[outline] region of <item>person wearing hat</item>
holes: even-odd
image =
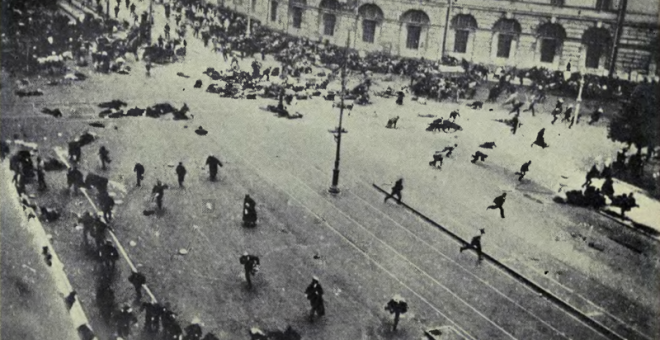
[[[459,249],[459,252],[461,252],[470,248],[471,248],[475,249],[478,255],[478,258],[480,262],[482,260],[482,256],[481,237],[485,233],[485,229],[480,229],[480,234],[475,236],[472,238],[470,243],[465,245]]]
[[[393,331],[397,331],[396,330],[399,320],[400,314],[406,313],[408,308],[407,302],[397,293],[387,304],[384,309],[394,315]]]
[[[497,197],[493,200],[494,205],[489,206],[488,205],[487,210],[492,209],[499,209],[500,211],[501,218],[505,218],[504,214],[503,205],[505,203],[506,197],[506,193],[503,193],[503,194]]]
[[[603,113],[603,110],[600,106],[598,109],[594,111],[591,115],[591,119],[588,124],[589,125],[591,125],[599,121]]]
[[[251,276],[256,274],[259,269],[259,257],[250,255],[245,251],[239,259],[240,264],[244,265],[245,277],[248,284],[248,288],[251,289],[252,285]]]
[[[564,117],[562,118],[561,122],[571,122],[572,120],[573,110],[573,106],[571,103],[567,108],[564,113]]]
[[[319,279],[314,275],[312,281],[305,291],[307,298],[310,302],[311,307],[310,318],[309,316],[310,322],[313,322],[315,313],[320,317],[324,316],[325,312],[323,296],[323,290],[319,282]]]
[[[183,183],[187,172],[186,168],[183,166],[182,162],[179,162],[179,163],[175,170],[176,171],[179,187],[183,187]]]

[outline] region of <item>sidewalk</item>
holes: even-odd
[[[34,238],[27,229],[20,211],[15,208],[16,204],[10,201],[15,199],[15,190],[9,184],[9,172],[4,161],[0,169],[0,210],[2,218],[0,222],[2,237],[0,241],[0,274],[1,326],[0,338],[5,339],[80,339],[65,304],[64,296],[57,291],[58,284],[50,273],[58,268],[48,267],[36,248]]]

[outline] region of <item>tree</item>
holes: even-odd
[[[608,132],[608,137],[613,140],[629,144],[634,144],[640,154],[642,148],[647,147],[651,148],[657,145],[660,134],[660,120],[658,116],[657,85],[645,84],[640,84],[635,89],[619,113],[610,122]]]

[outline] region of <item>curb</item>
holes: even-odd
[[[611,339],[623,340],[627,338],[617,333],[608,327],[593,319],[556,295],[548,291],[535,282],[519,273],[512,268],[504,264],[482,250],[483,259],[489,262],[540,295],[554,303],[564,310],[602,334]],[[469,242],[431,219],[425,215],[401,201],[400,205],[404,207],[425,221],[436,227],[463,245],[468,245]],[[375,184],[372,184],[376,190],[387,195],[389,193]]]
[[[48,252],[51,256],[51,269],[50,274],[55,282],[57,291],[66,302],[74,290],[64,270],[64,265],[56,254],[43,226],[38,218],[31,208],[22,206],[21,199],[25,199],[29,205],[30,201],[27,197],[21,198],[15,188],[9,177],[5,179],[9,181],[10,192],[5,194],[12,195],[13,208],[19,211],[23,210],[23,214],[21,214],[22,224],[33,237],[33,244],[40,250],[47,248]],[[78,333],[81,340],[98,340],[92,328],[79,300],[76,298],[68,309],[72,324]],[[7,162],[3,162],[3,166],[8,173],[13,173],[8,167]]]
[[[655,230],[645,225],[637,223],[631,220],[622,220],[608,213],[608,211],[602,210],[595,210],[598,214],[611,220],[633,231],[657,242],[660,242],[660,233],[648,231],[644,229],[650,230],[655,231]]]

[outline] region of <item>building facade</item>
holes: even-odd
[[[438,60],[444,55],[493,66],[516,66],[522,68],[537,66],[564,71],[569,63],[575,70],[581,69],[588,73],[606,75],[611,71],[621,76],[658,75],[658,0],[521,0],[515,1],[493,0],[420,0],[416,1],[396,0],[260,0],[226,0],[225,5],[246,14],[273,29],[315,40],[326,40],[333,44],[371,52],[376,51],[400,56]]]

